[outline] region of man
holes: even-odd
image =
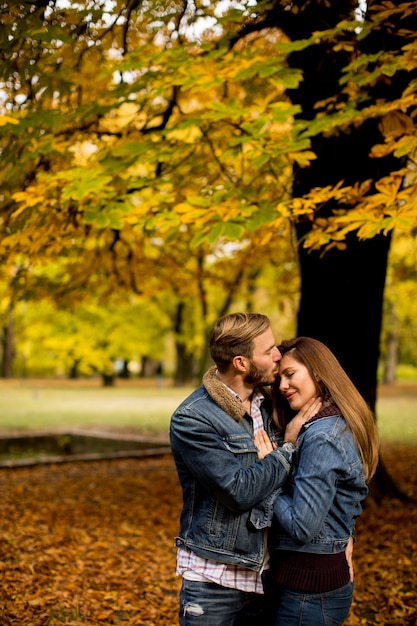
[[[220,318],[213,328],[210,339],[210,354],[216,365],[205,374],[202,386],[196,390],[177,408],[171,419],[170,433],[172,450],[183,492],[183,507],[180,519],[180,530],[176,542],[178,550],[177,573],[183,577],[180,599],[180,626],[231,626],[243,608],[258,594],[263,594],[262,575],[267,565],[266,530],[270,522],[272,502],[290,472],[292,451],[302,424],[317,411],[317,402],[306,407],[292,420],[285,433],[284,444],[274,428],[271,403],[262,388],[275,382],[280,356],[268,318],[260,314],[235,313]],[[275,449],[259,460],[253,435],[264,430],[268,433]]]

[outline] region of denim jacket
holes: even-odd
[[[261,528],[266,528],[272,515],[273,500],[277,490],[289,475],[290,468],[289,455],[284,451],[275,450],[259,461],[254,443],[252,421],[241,402],[233,396],[215,375],[215,368],[211,368],[203,379],[203,385],[193,392],[177,409],[171,418],[170,431],[171,447],[183,493],[183,508],[181,513],[179,535],[176,539],[177,547],[185,546],[201,557],[260,571],[264,556],[264,534]],[[264,420],[265,427],[272,439],[275,437],[271,419],[264,400],[261,410]],[[256,523],[251,523],[251,511],[256,506]]]
[[[273,547],[279,549],[315,553],[334,553],[344,551],[350,536],[354,534],[355,521],[362,511],[361,503],[368,493],[368,489],[362,467],[361,457],[344,419],[340,414],[327,417],[323,417],[306,424],[303,431],[299,436],[293,460],[293,471],[289,487],[276,498],[274,505],[274,536]]]

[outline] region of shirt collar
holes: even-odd
[[[250,397],[251,403],[255,404],[259,407],[265,398],[263,394],[259,389],[255,389],[252,393]],[[219,378],[220,381],[234,397],[243,403],[243,401],[241,397],[231,388]],[[216,370],[216,374],[218,374],[218,370]]]

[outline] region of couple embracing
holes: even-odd
[[[170,433],[172,450],[183,494],[183,501],[177,545],[177,574],[182,576],[179,616],[180,626],[314,626],[343,624],[349,612],[353,595],[352,547],[356,520],[361,512],[361,504],[368,492],[367,484],[375,471],[378,455],[378,438],[373,414],[331,351],[319,341],[306,337],[286,341],[277,347],[269,319],[258,313],[235,313],[219,318],[210,335],[210,353],[215,365],[205,374],[201,386],[182,402],[171,418]]]

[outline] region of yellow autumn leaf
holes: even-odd
[[[402,183],[402,179],[398,177],[384,177],[375,183],[375,186],[380,193],[384,196],[387,196],[392,203],[394,201],[397,195],[399,190]]]
[[[184,202],[182,202],[177,204],[176,203],[175,208],[176,212],[180,214],[186,213],[195,208],[191,204]]]
[[[290,212],[289,208],[287,204],[283,202],[280,202],[276,207],[275,209],[278,214],[283,218],[287,218],[290,216]],[[275,224],[275,219],[274,222]]]
[[[143,162],[139,162],[126,169],[125,177],[128,178],[132,177],[145,178],[152,176],[153,170],[152,165]]]
[[[300,212],[302,212],[304,204],[302,200],[298,198],[294,198],[291,203],[291,207],[292,211],[296,214]]]
[[[288,156],[289,158],[294,161],[301,167],[307,167],[311,161],[317,158],[314,152],[307,150],[303,151],[288,152]]]
[[[0,126],[3,126],[7,124],[12,124],[16,125],[19,124],[19,120],[11,116],[7,115],[0,115]]]
[[[274,234],[272,230],[273,229],[270,230],[265,232],[261,238],[259,240],[259,244],[261,247],[267,244],[272,238]]]
[[[202,134],[200,128],[197,126],[191,126],[185,129],[180,129],[172,130],[167,133],[167,139],[175,141],[182,141],[186,143],[194,143],[202,138]]]
[[[44,201],[44,197],[35,194],[29,187],[27,191],[17,192],[12,195],[12,197],[16,202],[21,203],[21,206],[12,213],[14,218],[27,208],[36,206]]]
[[[393,110],[384,115],[380,123],[380,129],[385,138],[395,137],[404,134],[414,134],[415,127],[411,118],[400,110]]]
[[[190,206],[186,212],[182,212],[181,217],[181,222],[185,224],[192,224],[196,222],[204,223],[209,216],[207,209],[200,209]]]
[[[370,152],[370,155],[375,158],[381,158],[387,156],[392,151],[392,147],[391,144],[378,144],[374,146],[373,146]]]

